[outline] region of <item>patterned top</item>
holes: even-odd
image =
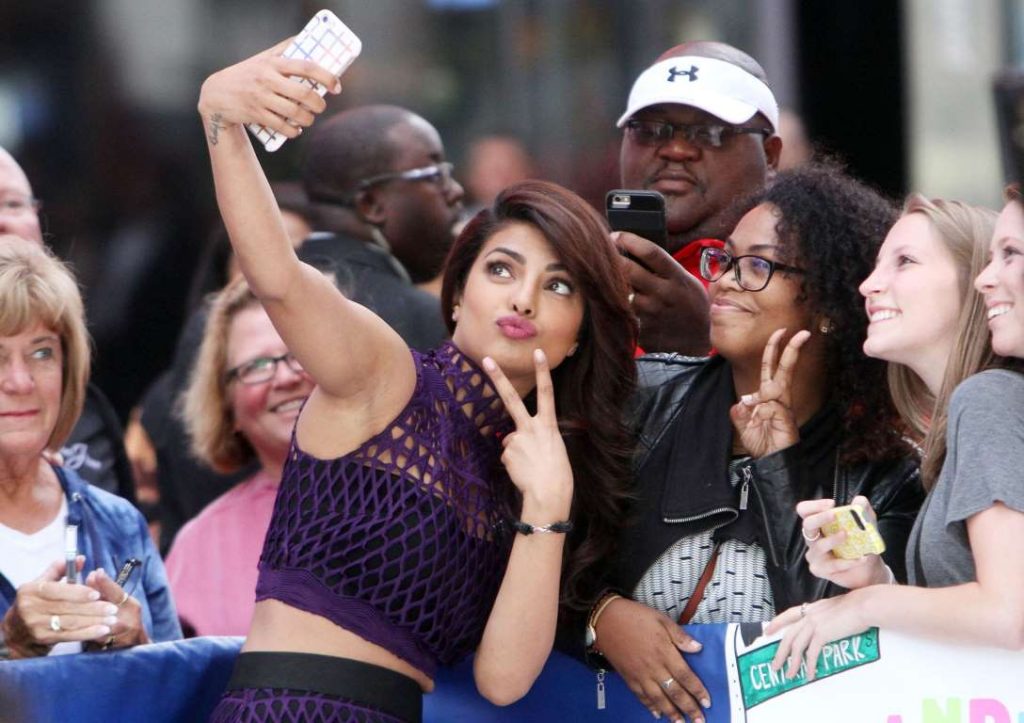
[[[260,562],[256,600],[274,599],[325,618],[404,659],[433,678],[438,664],[452,664],[476,648],[507,565],[513,538],[505,524],[512,484],[500,462],[500,437],[513,426],[486,375],[449,341],[428,354],[412,351],[417,370],[416,386],[410,401],[389,427],[347,455],[329,460],[317,459],[298,448],[294,436]]]
[[[772,619],[775,613],[773,596],[767,574],[765,550],[758,544],[747,544],[737,539],[726,539],[720,545],[716,567],[690,622],[695,623],[762,622]],[[645,573],[634,591],[634,599],[677,619],[686,607],[711,557],[714,546],[712,538],[714,530],[683,537],[665,551]],[[738,469],[748,458],[744,457],[730,462],[730,480],[735,488],[740,482]]]

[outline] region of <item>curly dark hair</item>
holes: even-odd
[[[848,174],[835,160],[824,160],[779,173],[767,186],[745,199],[743,206],[748,209],[768,203],[780,214],[776,227],[781,257],[807,270],[802,279],[800,300],[832,322],[826,346],[827,399],[839,410],[844,435],[840,447],[840,460],[845,463],[890,459],[908,454],[910,450],[903,438],[903,427],[888,390],[886,363],[866,356],[862,349],[869,323],[858,287],[871,272],[881,243],[899,215],[896,205]]]
[[[491,205],[471,219],[450,250],[445,266],[441,300],[445,319],[450,319],[455,298],[462,290],[471,267],[485,242],[501,229],[516,222],[532,225],[547,239],[577,285],[586,305],[578,340],[578,350],[551,372],[559,421],[576,481],[571,512],[575,527],[569,538],[563,568],[562,604],[573,609],[588,610],[598,594],[598,561],[609,558],[624,520],[630,479],[633,444],[625,420],[625,407],[635,388],[636,372],[633,356],[639,328],[628,303],[628,287],[604,218],[577,195],[551,182],[526,181],[507,187]],[[532,393],[525,402],[532,407]]]

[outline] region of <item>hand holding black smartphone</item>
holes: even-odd
[[[665,249],[667,241],[667,231],[665,215],[665,200],[663,195],[657,191],[618,189],[607,192],[606,198],[606,215],[612,230],[629,232],[647,239]]]

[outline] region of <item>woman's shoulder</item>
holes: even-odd
[[[672,383],[682,383],[690,380],[701,370],[709,364],[711,357],[701,357],[685,356],[673,353],[652,353],[639,357],[636,361],[638,377],[638,388],[643,389],[648,389]]]
[[[72,499],[76,495],[94,511],[100,513],[109,518],[126,521],[134,525],[142,518],[141,512],[128,500],[88,483],[73,470],[61,467],[58,473],[64,477]]]
[[[950,418],[973,409],[983,410],[996,421],[1000,421],[996,413],[1000,410],[1012,410],[1015,416],[1019,415],[1024,404],[1024,374],[1005,369],[989,369],[968,377],[956,387],[950,401]]]

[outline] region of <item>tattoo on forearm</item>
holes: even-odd
[[[221,113],[215,113],[209,118],[210,128],[209,138],[211,145],[217,145],[219,141],[219,132],[226,127],[222,122],[223,119]]]

